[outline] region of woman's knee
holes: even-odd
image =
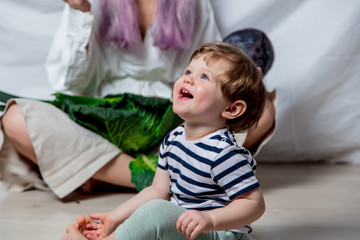
[[[10,141],[14,146],[16,150],[24,156],[30,159],[35,163],[37,163],[37,158],[32,145],[32,142],[28,133],[25,120],[23,115],[20,110],[17,104],[13,103],[8,108],[6,112],[3,116],[1,120],[5,134]]]
[[[16,103],[12,103],[8,108],[6,112],[3,116],[2,119],[2,123],[5,133],[9,136],[17,136],[22,130],[25,126],[25,121],[23,116],[17,104]]]

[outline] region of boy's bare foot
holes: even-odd
[[[83,235],[82,234],[75,225],[76,224],[71,224],[67,226],[66,231],[66,232],[61,239],[64,240],[74,240],[72,239],[81,240],[87,240],[87,238]]]

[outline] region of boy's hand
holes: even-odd
[[[91,5],[88,0],[64,0],[64,2],[68,3],[70,7],[71,7],[78,10],[85,12],[89,12],[91,8]]]
[[[74,224],[69,225],[67,228],[66,233],[63,237],[63,239],[79,239],[79,234],[80,234],[91,240],[96,239],[102,239],[100,236],[102,232],[102,229],[101,224],[94,222],[89,218],[83,215],[78,215],[78,216]],[[72,237],[73,235],[75,236],[76,235],[78,237]]]
[[[92,240],[96,240],[105,239],[105,237],[103,235],[104,224],[100,223],[102,222],[96,222],[92,221],[86,225],[86,229],[87,230],[83,231],[83,234],[87,239]]]
[[[181,215],[179,217],[176,224],[177,231],[180,232],[189,239],[195,239],[199,234],[203,232],[207,232],[214,229],[214,223],[211,217],[207,212],[203,212],[194,210],[189,210],[187,211]]]
[[[116,216],[111,212],[107,213],[88,214],[91,220],[86,226],[86,231],[83,233],[88,239],[93,240],[104,239],[110,235],[110,234],[116,230],[116,228],[121,224],[116,220]]]

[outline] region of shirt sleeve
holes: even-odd
[[[159,154],[158,167],[164,170],[167,170],[168,168],[167,157],[167,153],[168,141],[170,133],[168,133],[165,137],[160,147]]]
[[[237,197],[248,192],[252,191],[260,186],[255,174],[254,170],[255,168],[254,164],[256,164],[250,153],[244,148],[240,148],[235,145],[225,149],[219,154],[217,159],[215,160],[212,168],[212,172],[214,180],[218,185],[222,187],[229,197],[230,201]]]
[[[91,40],[95,38],[93,31],[94,16],[90,12],[85,13],[70,7],[66,3],[58,30],[57,31],[53,40],[46,62],[46,68],[51,85],[58,91],[72,91],[81,94],[88,87],[91,82],[94,69],[91,65],[94,62],[90,62],[90,57],[87,48],[90,40],[92,45],[96,41],[91,41]]]

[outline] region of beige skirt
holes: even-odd
[[[10,191],[15,191],[19,192],[31,188],[46,189],[47,187],[52,191],[61,199],[76,189],[91,177],[106,164],[121,152],[118,148],[102,137],[79,125],[72,120],[62,111],[52,105],[38,101],[23,99],[13,99],[8,102],[13,102],[17,103],[25,119],[28,132],[33,144],[38,161],[41,178],[32,169],[29,164],[22,160],[4,134],[2,128],[0,132],[0,168],[1,180],[7,186]],[[47,183],[43,184],[42,180]]]

